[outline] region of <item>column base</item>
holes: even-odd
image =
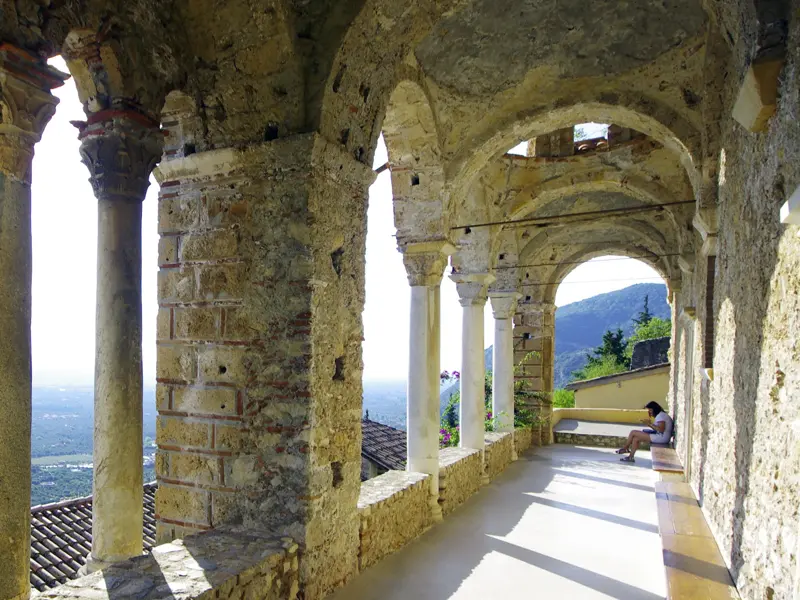
[[[443,515],[442,510],[437,497],[432,497],[431,504],[431,517],[433,523],[439,523],[443,521]]]
[[[85,576],[100,570],[102,570],[112,565],[113,563],[105,561],[100,560],[95,558],[90,554],[87,558],[86,564],[81,567],[78,571],[78,576]]]

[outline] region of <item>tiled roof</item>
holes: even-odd
[[[375,463],[382,468],[389,470],[405,470],[407,451],[406,432],[365,418],[362,422],[362,456]]]
[[[32,587],[40,591],[55,587],[77,577],[78,570],[84,565],[91,550],[92,532],[92,496],[31,508],[31,544],[30,579]],[[363,438],[361,455],[385,470],[404,470],[406,461],[406,432],[366,419],[362,423]],[[144,516],[143,531],[145,552],[149,551],[155,544],[155,498],[156,482],[144,485]]]
[[[31,510],[31,544],[30,579],[32,587],[40,591],[55,587],[77,577],[77,571],[84,565],[91,550],[92,509],[92,496],[34,507]],[[144,516],[143,531],[145,551],[149,551],[155,544],[155,482],[144,485]]]

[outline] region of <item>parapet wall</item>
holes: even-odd
[[[298,596],[302,563],[297,544],[288,537],[278,538],[264,531],[240,526],[222,526],[213,530],[196,534],[155,547],[150,554],[116,564],[106,569],[66,583],[36,597],[54,600],[136,598],[140,600],[238,600],[251,597],[267,600],[294,600]],[[362,483],[357,508],[360,521],[358,557],[358,570],[368,568],[421,535],[434,524],[428,474],[402,471],[390,471]],[[512,462],[515,442],[519,453],[527,450],[531,440],[531,428],[521,428],[514,433],[486,433],[485,460],[479,450],[447,447],[440,452],[440,503],[443,515],[447,515],[479,491],[487,476],[490,480],[498,475]]]
[[[532,444],[532,431],[530,427],[520,427],[515,429],[514,434],[514,449],[517,455],[528,450]]]
[[[485,435],[485,458],[484,471],[489,480],[493,479],[507,468],[513,460],[514,446],[514,442],[512,433],[503,433],[487,432]]]
[[[432,523],[428,474],[400,471],[389,471],[381,475],[362,483],[358,506],[360,521],[360,538],[359,569],[363,569],[377,562],[387,555],[399,549],[411,540],[422,534]]]
[[[213,531],[201,533],[155,547],[151,554],[138,557],[64,584],[36,597],[55,600],[80,599],[105,600],[131,598],[142,600],[192,599],[197,600],[237,600],[243,598],[258,598],[266,600],[294,600],[299,590],[297,545],[290,538],[276,539],[268,534],[251,528],[225,526]]]
[[[440,467],[439,500],[443,514],[445,515],[451,512],[479,490],[481,486],[483,469],[481,451],[464,448],[446,448],[440,451],[439,462]]]

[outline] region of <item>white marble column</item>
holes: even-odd
[[[410,245],[402,249],[411,290],[409,364],[407,396],[407,470],[430,474],[430,505],[434,520],[442,520],[441,509],[438,502],[439,486],[439,440],[440,418],[439,389],[440,357],[440,286],[443,273],[452,246],[443,242],[429,242]]]
[[[456,282],[460,302],[463,309],[462,322],[462,359],[460,385],[460,405],[459,418],[461,447],[484,450],[485,392],[484,385],[485,367],[484,354],[483,313],[487,298],[485,287],[495,279],[491,274],[482,274],[455,274],[450,277]]]
[[[492,395],[492,411],[497,420],[499,432],[514,432],[514,371],[513,348],[513,319],[519,294],[515,292],[491,292],[490,297],[494,320],[494,339],[492,372],[493,376]]]

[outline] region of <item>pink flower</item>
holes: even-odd
[[[453,371],[452,376],[452,377],[456,379],[460,379],[460,372],[458,371]]]

